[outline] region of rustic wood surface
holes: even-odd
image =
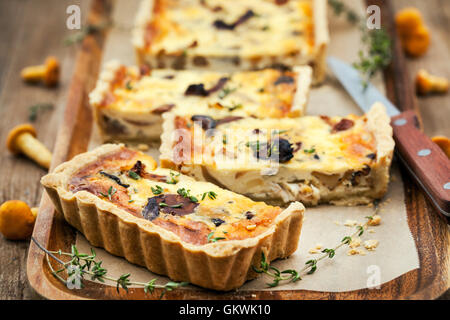
[[[28,121],[28,106],[34,103],[45,102],[54,102],[55,110],[40,114],[35,124],[38,130],[38,137],[52,150],[55,142],[58,125],[62,120],[77,50],[78,46],[67,47],[62,44],[63,38],[73,33],[65,27],[66,7],[70,4],[79,4],[82,9],[82,17],[84,21],[90,6],[90,1],[63,1],[53,0],[37,1],[25,0],[21,1],[5,0],[0,2],[0,37],[2,44],[0,51],[0,118],[1,124],[0,139],[4,141],[9,130],[13,125]],[[425,57],[413,60],[406,60],[411,79],[418,68],[423,67],[435,73],[450,77],[450,67],[448,63],[450,56],[450,38],[446,35],[450,22],[450,1],[445,0],[421,1],[394,0],[393,4],[396,9],[409,5],[415,5],[422,11],[429,26],[432,31],[433,45]],[[1,184],[0,202],[12,199],[21,199],[33,206],[37,206],[42,194],[42,189],[39,184],[39,178],[46,173],[28,160],[20,157],[11,157],[4,147],[1,157],[0,173],[3,178]],[[10,242],[0,236],[0,299],[35,299],[39,297],[28,284],[26,272],[26,262],[28,242]],[[42,62],[48,54],[59,56],[62,64],[62,80],[59,88],[51,89],[23,84],[19,76],[22,67]],[[418,99],[418,105],[421,113],[425,131],[429,135],[440,134],[450,136],[450,129],[448,122],[450,111],[450,95]],[[415,194],[416,199],[410,199],[409,205],[428,206],[421,195]],[[441,227],[439,230],[433,229],[436,237],[449,237],[448,229],[443,232]],[[439,259],[432,261],[428,267],[434,269],[433,263],[442,263]],[[441,298],[450,298],[449,292]]]

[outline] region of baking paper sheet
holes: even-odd
[[[303,276],[301,281],[286,284],[269,289],[266,284],[270,279],[264,276],[246,283],[240,290],[305,290],[336,292],[355,290],[369,287],[375,290],[378,286],[414,269],[419,268],[418,253],[407,222],[403,183],[395,161],[391,171],[391,181],[387,195],[381,204],[380,214],[382,218],[381,225],[372,227],[361,236],[361,249],[366,255],[348,255],[349,248],[345,246],[338,250],[334,258],[320,261],[315,274]],[[330,248],[339,244],[343,237],[351,234],[356,230],[355,226],[345,226],[346,221],[351,220],[364,223],[367,216],[373,215],[375,209],[367,206],[352,207],[320,206],[316,208],[307,208],[298,250],[288,259],[276,261],[272,264],[280,269],[302,269],[308,259],[317,258],[321,255],[308,252],[319,244],[324,248]],[[109,35],[104,54],[104,62],[113,59],[118,59],[126,64],[135,64],[134,52],[130,40],[130,31],[139,1],[117,1],[114,14],[115,27]],[[361,114],[359,109],[331,75],[322,86],[312,89],[307,114],[346,115],[350,113]],[[360,35],[356,27],[352,27],[342,18],[338,19],[329,11],[331,40],[329,54],[350,62],[356,61],[360,46]],[[144,268],[128,263],[125,259],[113,256],[99,248],[95,249],[109,275],[117,277],[125,273],[131,273],[133,281],[146,282],[155,277],[158,283],[164,283],[168,281],[167,277],[156,275]],[[82,235],[78,234],[76,242],[80,252],[89,252],[91,246]],[[380,241],[378,246],[373,252],[363,248],[363,242],[371,239]],[[95,129],[88,149],[95,148],[100,142]],[[361,1],[346,1],[361,12],[365,12]],[[383,91],[383,84],[380,78],[372,81]],[[148,152],[157,159],[159,154],[155,147]]]

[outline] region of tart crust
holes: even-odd
[[[130,262],[143,266],[158,274],[166,275],[174,281],[186,281],[202,287],[222,291],[232,290],[242,286],[244,282],[257,276],[250,266],[258,266],[263,251],[269,261],[279,258],[285,258],[296,251],[301,230],[304,210],[303,204],[296,202],[291,204],[277,216],[269,228],[257,236],[241,240],[220,241],[203,245],[195,245],[181,241],[177,235],[143,218],[139,218],[104,200],[86,191],[70,192],[67,187],[70,177],[81,168],[96,161],[100,157],[119,151],[124,145],[106,144],[92,151],[78,155],[71,160],[60,165],[51,173],[43,177],[41,181],[59,213],[63,215],[66,221],[82,233],[93,246],[102,247],[112,254],[124,257]]]

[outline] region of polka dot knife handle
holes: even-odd
[[[450,218],[450,160],[439,147],[434,143],[419,129],[418,120],[414,111],[410,110],[402,113],[392,118],[392,124],[397,153],[399,157],[419,184],[425,190],[434,206],[443,214]]]

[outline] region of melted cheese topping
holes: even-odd
[[[108,156],[81,170],[74,175],[69,184],[69,188],[72,192],[85,191],[91,192],[106,201],[112,202],[137,217],[144,218],[142,214],[150,198],[166,195],[182,196],[192,202],[195,207],[193,211],[183,215],[165,213],[161,205],[158,217],[149,220],[155,224],[177,234],[184,241],[196,244],[253,237],[267,230],[281,211],[280,207],[273,207],[260,202],[255,202],[245,197],[220,188],[212,184],[203,182],[197,182],[193,179],[168,169],[156,168],[154,160],[147,155],[124,148],[121,152]],[[142,177],[134,175],[129,173],[139,159],[144,165]]]
[[[162,54],[177,55],[184,54],[197,56],[218,57],[228,56],[232,57],[237,56],[253,59],[263,56],[276,56],[294,54],[309,54],[313,49],[314,43],[311,0],[291,0],[281,5],[283,1],[267,0],[249,0],[241,1],[219,0],[155,0],[152,19],[147,26],[147,51],[154,55]],[[213,25],[217,20],[229,25],[235,23],[250,10],[254,12],[252,16],[236,26],[231,30],[218,28]]]
[[[134,114],[144,114],[161,109],[166,111],[176,107],[182,112],[207,112],[211,110],[220,115],[271,117],[299,116],[300,108],[292,109],[297,87],[297,72],[283,72],[273,69],[267,69],[259,71],[239,72],[231,74],[216,72],[194,71],[152,70],[150,75],[139,77],[137,68],[126,68],[122,66],[116,73],[116,78],[111,80],[110,89],[99,107]],[[185,93],[189,86],[202,84],[207,91],[217,85],[222,78],[228,79],[220,88],[207,96],[187,95]]]
[[[294,119],[242,119],[218,125],[215,129],[206,134],[198,122],[193,122],[189,116],[175,116],[175,128],[189,130],[192,146],[190,151],[191,159],[182,161],[187,164],[206,165],[218,170],[249,171],[264,169],[269,176],[271,167],[291,169],[295,172],[303,172],[310,173],[315,171],[327,174],[344,173],[349,170],[360,170],[371,163],[376,153],[376,142],[373,135],[366,127],[366,116],[361,117],[350,115],[345,118],[339,117],[330,118],[310,116]],[[281,159],[283,151],[278,159],[256,155],[259,149],[262,155],[267,155],[266,146],[272,146],[277,139],[285,139],[290,145],[293,157],[287,161]],[[181,148],[188,148],[185,141],[179,144],[174,142],[174,157]],[[351,123],[351,127],[342,129],[343,123]]]

